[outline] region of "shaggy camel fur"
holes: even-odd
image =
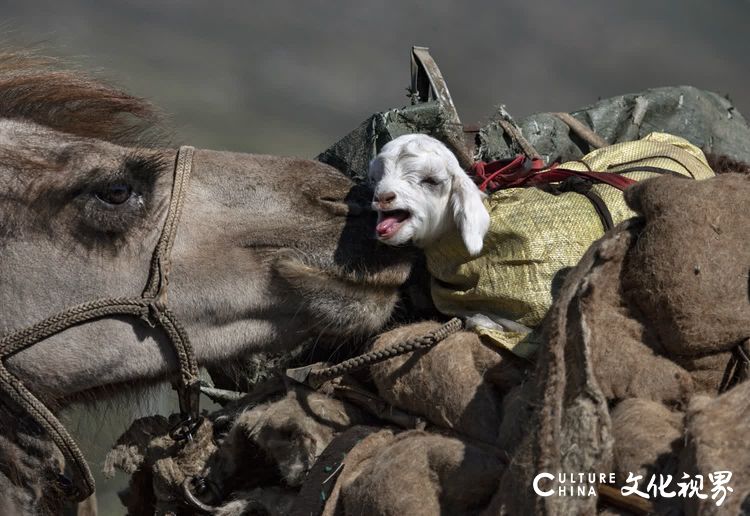
[[[235,499],[217,508],[213,514],[215,516],[243,516],[259,514],[266,516],[285,516],[289,515],[297,495],[296,491],[291,490],[280,487],[267,487],[263,488],[258,488],[248,491],[240,491],[232,495]]]
[[[16,413],[11,409],[5,410],[0,401],[0,428],[6,429],[15,428],[15,433],[8,432],[0,435],[0,456],[5,473],[0,475],[0,514],[8,515],[46,514],[55,512],[58,505],[52,501],[63,496],[62,488],[56,484],[53,485],[54,492],[50,493],[41,492],[41,486],[37,484],[24,489],[18,484],[44,470],[46,474],[58,476],[64,474],[64,458],[51,441],[40,435],[40,429],[34,424],[29,425]],[[49,499],[45,494],[51,494]]]
[[[185,479],[201,473],[207,460],[216,453],[217,447],[214,443],[214,426],[206,419],[199,427],[192,440],[183,447],[169,435],[169,430],[180,420],[174,417],[170,420],[161,416],[153,416],[140,419],[134,422],[125,434],[120,437],[105,461],[104,471],[107,476],[113,476],[116,468],[132,476],[129,491],[123,498],[129,514],[133,515],[153,513],[159,515],[166,515],[172,512],[177,512],[182,508],[181,495],[182,485]]]

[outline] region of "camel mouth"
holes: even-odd
[[[376,228],[376,233],[379,239],[384,240],[392,238],[403,226],[411,217],[411,213],[408,210],[400,209],[395,210],[381,211],[378,212],[378,222]]]
[[[299,313],[307,313],[316,324],[317,333],[337,338],[364,337],[369,336],[381,329],[391,318],[400,294],[400,289],[409,278],[412,266],[412,259],[380,266],[373,270],[354,270],[338,267],[320,267],[304,263],[298,256],[282,256],[275,261],[274,267],[278,275],[290,285],[299,295]]]
[[[361,289],[362,295],[372,289],[379,290],[397,290],[407,281],[411,273],[413,262],[413,255],[409,253],[401,253],[373,267],[352,268],[311,263],[303,259],[296,253],[286,250],[278,253],[274,265],[275,271],[287,280],[305,278],[309,279],[314,278],[320,279],[323,285],[346,284],[352,288]]]

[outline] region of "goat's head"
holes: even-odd
[[[402,245],[411,243],[423,249],[447,232],[457,228],[469,253],[474,256],[481,251],[484,237],[489,227],[489,215],[483,203],[484,195],[461,168],[455,156],[444,144],[432,137],[421,134],[411,134],[401,136],[387,143],[370,164],[369,177],[374,187],[373,208],[378,211],[377,239],[389,245]]]

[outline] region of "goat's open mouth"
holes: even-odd
[[[398,209],[398,210],[385,211],[379,212],[378,221],[376,228],[376,232],[379,239],[387,239],[392,237],[401,227],[404,223],[411,215],[407,210]]]

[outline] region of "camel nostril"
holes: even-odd
[[[396,194],[393,192],[386,192],[376,196],[376,199],[379,203],[384,204],[392,203],[396,198]]]

